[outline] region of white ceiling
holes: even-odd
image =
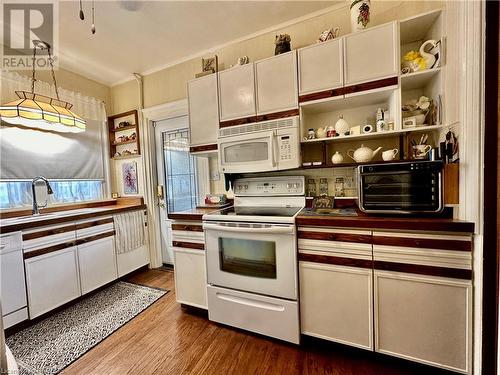
[[[95,14],[96,34],[91,35],[91,1],[83,1],[85,20],[79,20],[79,1],[60,1],[59,6],[59,44],[60,66],[106,84],[111,85],[130,79],[133,72],[145,73],[232,41],[333,5],[336,1],[95,1]]]

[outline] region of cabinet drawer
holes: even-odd
[[[373,243],[376,245],[380,245],[404,247],[424,248],[445,250],[462,251],[468,252],[472,251],[472,237],[469,235],[455,235],[435,234],[413,233],[389,232],[375,232],[373,234]]]
[[[20,249],[22,246],[22,237],[21,232],[17,232],[9,234],[4,234],[0,236],[0,252],[1,254]]]
[[[300,335],[299,328],[299,314],[297,302],[237,291],[218,287],[208,286],[207,288],[209,312],[209,319],[213,321],[251,331],[298,344]]]
[[[64,243],[68,243],[74,241],[76,238],[75,223],[67,223],[59,225],[42,227],[28,230],[22,232],[23,242],[22,246],[25,253],[40,249],[58,245]]]
[[[89,236],[95,235],[101,233],[109,232],[114,230],[114,224],[113,217],[109,216],[110,217],[105,217],[77,222],[76,225],[76,238],[78,239]]]

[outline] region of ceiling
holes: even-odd
[[[79,20],[79,1],[60,1],[59,6],[59,44],[60,66],[66,69],[111,86],[130,79],[133,72],[143,73],[149,72],[232,41],[333,5],[336,1],[95,1],[96,34],[91,35],[91,1],[83,1],[85,21]]]

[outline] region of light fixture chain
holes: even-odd
[[[31,90],[32,94],[34,94],[35,82],[36,78],[35,77],[36,72],[35,74],[36,53],[36,46],[33,50],[32,67],[32,75]]]
[[[51,72],[54,84],[56,95],[57,99],[60,100],[58,90],[55,73],[54,71],[53,60],[50,47],[48,49],[48,56],[49,56],[48,60],[51,68]]]

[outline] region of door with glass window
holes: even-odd
[[[162,260],[166,264],[173,264],[173,253],[171,237],[171,222],[168,218],[168,213],[189,210],[197,206],[201,196],[205,195],[208,182],[207,160],[189,154],[189,141],[188,120],[187,115],[159,121],[154,123],[155,133],[157,168],[157,199],[160,216]]]

